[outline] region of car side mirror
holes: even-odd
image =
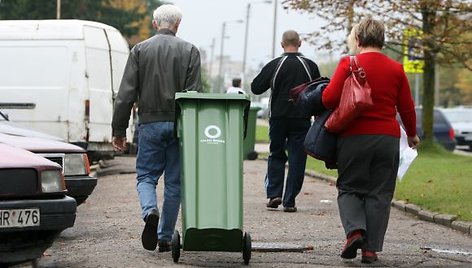
[[[8,114],[6,114],[0,111],[0,116],[2,117],[7,121],[9,121],[9,117]]]

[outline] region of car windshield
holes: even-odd
[[[464,122],[472,122],[472,109],[468,110],[449,110],[445,109],[444,112],[446,116],[451,123]]]

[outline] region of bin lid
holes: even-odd
[[[250,96],[246,94],[238,94],[216,93],[203,93],[195,91],[189,91],[187,92],[177,92],[175,96],[175,100],[184,99],[197,99],[218,100],[243,100],[250,101]]]
[[[187,103],[191,100],[218,101],[229,101],[238,103],[244,106],[243,119],[244,117],[244,137],[246,137],[247,131],[247,124],[249,111],[250,101],[250,96],[246,94],[239,94],[217,93],[203,93],[195,91],[189,91],[185,92],[177,92],[175,96],[175,102],[179,105],[176,105],[176,118],[180,117],[181,111],[181,105]]]

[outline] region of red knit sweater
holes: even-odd
[[[339,136],[364,135],[387,135],[396,137],[400,137],[399,124],[396,119],[397,110],[404,124],[407,135],[411,137],[416,135],[416,119],[415,108],[408,80],[403,69],[402,65],[381,53],[375,52],[368,52],[357,55],[359,64],[365,70],[368,82],[372,89],[372,97],[374,106],[365,111],[348,126]],[[349,68],[350,62],[349,56],[341,59],[331,79],[329,84],[324,91],[322,97],[322,101],[324,106],[329,109],[333,109],[338,106],[344,82],[349,74]]]

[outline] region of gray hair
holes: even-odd
[[[166,5],[162,5],[155,9],[153,13],[153,18],[160,27],[165,28],[169,28],[179,23],[182,18],[182,14],[181,10],[177,6],[169,4],[164,4]]]

